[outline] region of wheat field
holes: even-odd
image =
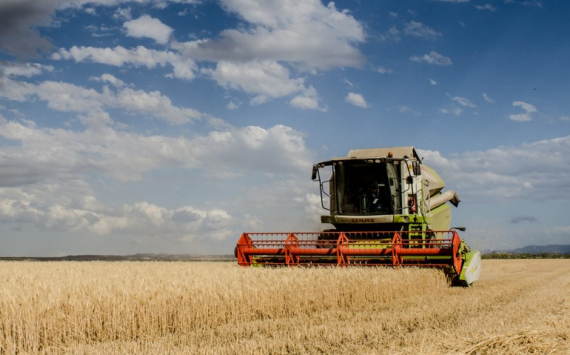
[[[484,260],[482,279],[472,288],[450,288],[442,272],[425,269],[351,268],[281,268],[277,269],[243,268],[231,263],[147,262],[0,262],[0,353],[5,354],[565,354],[570,354],[570,260]]]

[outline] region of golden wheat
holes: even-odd
[[[230,263],[106,262],[1,262],[0,270],[0,353],[15,354],[352,354],[566,354],[570,353],[570,262],[566,260],[529,260],[525,261],[485,261],[483,279],[473,288],[449,288],[443,274],[435,270],[371,268],[282,268],[278,269],[242,268]]]

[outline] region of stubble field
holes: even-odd
[[[286,269],[241,268],[232,263],[145,262],[0,262],[0,353],[7,354],[483,354],[570,354],[570,260],[484,260],[482,278],[473,288],[449,288],[443,274],[435,270],[354,268]]]

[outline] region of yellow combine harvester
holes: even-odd
[[[393,266],[424,266],[444,269],[456,285],[470,285],[480,277],[481,254],[477,251],[472,251],[459,237],[458,231],[466,228],[450,228],[451,214],[451,205],[458,206],[460,199],[453,190],[443,191],[445,184],[436,172],[422,163],[413,147],[396,147],[372,149],[351,150],[347,156],[317,163],[313,166],[312,179],[319,182],[322,207],[330,212],[326,215],[321,216],[321,222],[334,225],[335,229],[317,232],[285,233],[243,233],[236,246],[236,256],[240,265],[247,266],[307,265],[370,266],[384,265]]]

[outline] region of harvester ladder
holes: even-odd
[[[410,244],[423,244],[422,242],[426,235],[426,224],[424,223],[410,223],[408,226],[408,230],[407,237],[409,238]]]

